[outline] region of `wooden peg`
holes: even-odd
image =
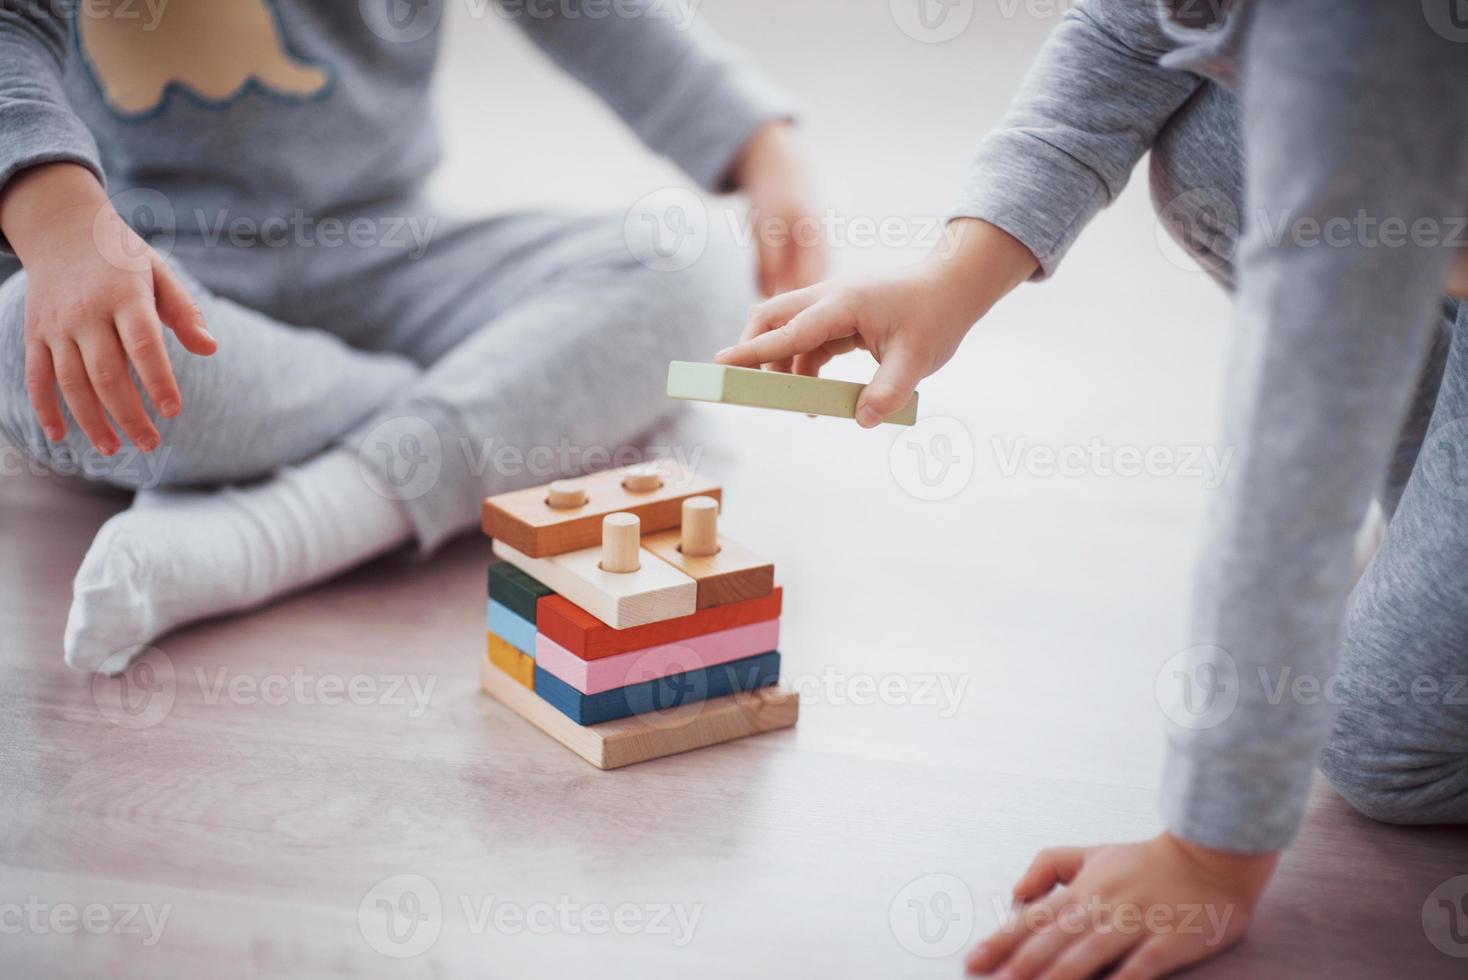
[[[587,501],[587,496],[584,488],[576,482],[571,480],[558,480],[550,483],[547,491],[546,504],[553,509],[573,509],[583,506]]]
[[[618,573],[633,573],[640,569],[640,519],[634,514],[619,512],[608,515],[603,522],[601,569],[607,572]]]
[[[683,501],[680,545],[682,553],[690,557],[711,556],[719,551],[717,531],[718,501],[709,496],[694,496]]]
[[[628,468],[624,471],[623,484],[624,489],[632,493],[645,493],[659,490],[663,485],[662,475],[657,466],[653,464],[640,464]]]

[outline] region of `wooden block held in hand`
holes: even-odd
[[[778,687],[769,687],[591,726],[581,726],[485,660],[481,664],[481,686],[491,697],[598,768],[612,769],[796,725],[800,699],[794,692]]]
[[[777,587],[770,595],[700,610],[691,615],[620,630],[614,629],[562,596],[552,595],[541,599],[536,624],[540,632],[580,658],[591,660],[611,656],[778,618],[782,610],[783,589]]]
[[[681,361],[672,361],[669,366],[667,394],[674,398],[766,408],[843,418],[854,418],[858,398],[865,385],[851,382],[724,365]],[[911,425],[916,421],[918,397],[916,391],[904,407],[885,420],[889,423]]]
[[[625,486],[629,470],[607,470],[571,480],[585,495],[585,502],[577,506],[552,507],[549,501],[552,495],[548,484],[485,498],[482,511],[483,533],[530,557],[541,558],[600,545],[603,519],[614,512],[626,512],[638,516],[643,534],[679,527],[683,499],[701,495],[721,498],[719,485],[666,458],[643,466],[654,466],[662,484],[654,490],[633,491]],[[644,485],[646,477],[633,473],[633,485]],[[557,492],[557,502],[569,502],[573,497]]]
[[[767,595],[774,590],[774,565],[722,535],[717,537],[718,549],[713,555],[691,556],[680,550],[681,536],[679,531],[668,531],[643,538],[643,547],[697,582],[697,608],[703,609]]]
[[[607,572],[601,567],[602,549],[598,546],[544,558],[532,558],[519,552],[500,539],[493,541],[493,552],[610,626],[619,629],[690,615],[696,610],[697,585],[691,578],[644,549],[639,553],[640,567],[634,572]]]

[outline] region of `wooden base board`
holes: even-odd
[[[537,619],[538,631],[582,659],[593,660],[674,642],[706,634],[779,618],[782,610],[783,589],[777,586],[769,596],[700,610],[692,615],[620,630],[612,628],[562,596],[551,595],[540,600]]]
[[[669,460],[660,460],[655,464],[663,477],[661,488],[636,493],[623,487],[624,471],[608,470],[577,478],[574,482],[586,491],[586,502],[577,508],[555,509],[547,504],[548,486],[539,486],[485,498],[482,511],[482,527],[485,534],[532,558],[542,558],[601,545],[603,517],[616,512],[627,512],[639,516],[643,534],[679,527],[683,499],[701,495],[721,499],[721,489],[714,481],[704,478]]]
[[[777,649],[779,644],[779,620],[772,620],[594,660],[582,659],[543,634],[535,635],[535,664],[583,694],[594,694],[663,677],[734,661]]]
[[[516,567],[506,562],[494,562],[488,568],[488,593],[490,598],[531,624],[536,623],[538,599],[553,593],[551,589]]]
[[[535,660],[514,647],[506,641],[493,633],[487,633],[487,662],[529,690],[533,690],[535,666]]]
[[[593,725],[622,718],[641,715],[742,691],[749,691],[778,683],[780,653],[772,651],[726,663],[656,678],[643,682],[592,694],[583,694],[537,665],[534,677],[534,692],[580,725]]]
[[[486,660],[481,661],[481,684],[491,697],[593,765],[606,771],[795,725],[798,719],[800,697],[787,689],[770,687],[593,726],[580,726]]]
[[[705,363],[674,361],[669,365],[667,395],[676,398],[775,409],[842,418],[854,418],[858,397],[865,386],[858,383],[779,372]],[[906,405],[887,419],[889,423],[911,425],[916,421],[918,396],[915,392]]]
[[[641,550],[641,566],[636,572],[620,573],[606,572],[600,568],[601,548],[593,547],[543,558],[534,558],[519,552],[502,540],[494,540],[493,552],[613,628],[621,629],[689,615],[696,611],[697,587],[693,580],[646,550]]]
[[[681,535],[679,529],[642,537],[642,546],[697,582],[696,606],[700,609],[737,602],[770,594],[774,587],[774,565],[723,535],[718,535],[719,551],[712,556],[687,556],[679,548]]]

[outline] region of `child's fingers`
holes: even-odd
[[[799,312],[783,325],[754,337],[720,353],[718,359],[723,363],[750,367],[788,360],[816,349],[830,339],[847,335],[854,331],[852,319],[843,306],[826,298]]]
[[[98,331],[81,346],[82,358],[93,389],[107,412],[133,443],[145,451],[150,451],[157,446],[159,439],[157,431],[144,409],[140,396],[129,375],[127,357],[114,331]]]
[[[1079,847],[1054,847],[1041,850],[1013,888],[1013,896],[1020,901],[1031,901],[1048,893],[1056,884],[1069,884],[1079,872],[1084,863],[1086,851]]]
[[[120,309],[116,317],[118,333],[127,356],[138,375],[149,398],[164,417],[171,418],[178,414],[181,407],[181,398],[163,340],[163,327],[152,310],[142,305]]]
[[[1003,965],[1008,972],[1016,965],[1012,958],[1029,946],[1032,939],[1048,936],[1051,931],[1056,931],[1057,918],[1064,906],[1073,900],[1068,892],[1062,891],[1028,909],[1016,910],[1013,917],[971,951],[966,959],[966,968],[971,975],[988,973]],[[1038,958],[1037,954],[1050,944],[1050,939],[1045,939],[1028,953],[1026,960],[1032,962]]]
[[[884,352],[872,382],[865,387],[858,398],[856,417],[858,424],[865,428],[873,427],[906,405],[918,383],[927,373],[921,359],[906,348],[896,347]]]
[[[1200,949],[1183,941],[1174,934],[1154,934],[1133,949],[1113,975],[1113,980],[1154,980],[1215,952],[1216,948]]]
[[[214,353],[217,348],[217,340],[206,330],[203,316],[190,293],[165,262],[160,259],[153,264],[153,272],[156,308],[162,320],[175,334],[184,348],[194,354],[206,356]]]
[[[27,346],[26,354],[25,377],[31,403],[47,439],[58,443],[65,435],[66,427],[56,388],[56,376],[50,349],[42,345]]]
[[[798,356],[793,359],[792,371],[796,374],[814,377],[818,376],[821,368],[835,357],[855,349],[857,345],[851,336],[828,341],[816,350]]]
[[[783,293],[757,305],[751,312],[740,338],[740,342],[748,341],[769,330],[783,325],[800,312],[812,305],[820,299],[820,292],[814,286]]]
[[[92,385],[81,352],[73,342],[65,341],[52,350],[55,374],[61,394],[78,425],[96,448],[104,455],[112,455],[119,448],[119,441],[107,421]]]

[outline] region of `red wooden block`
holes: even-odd
[[[619,630],[611,627],[560,595],[544,596],[537,601],[537,630],[580,658],[591,660],[674,642],[692,637],[779,618],[781,612],[783,589],[777,586],[769,595],[700,610],[690,615]]]

